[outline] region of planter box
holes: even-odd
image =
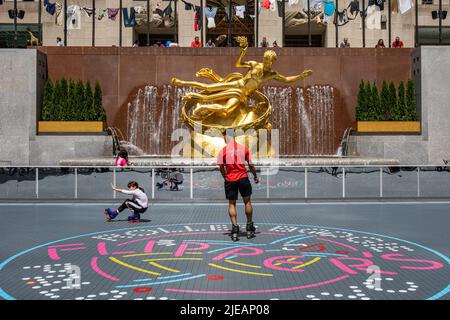
[[[104,131],[106,127],[106,123],[102,121],[38,121],[38,133],[100,133]]]
[[[421,121],[357,121],[357,131],[361,133],[421,133]]]

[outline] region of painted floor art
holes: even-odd
[[[445,208],[449,209],[450,204],[382,204],[349,204],[255,204],[256,238],[247,239],[243,231],[239,242],[232,242],[228,236],[229,228],[225,205],[154,205],[140,224],[129,224],[125,219],[109,223],[104,221],[98,205],[0,206],[0,213],[13,213],[2,218],[12,222],[1,225],[0,231],[5,234],[1,252],[0,269],[0,296],[4,299],[59,299],[82,300],[112,299],[151,300],[193,299],[318,300],[339,299],[360,300],[399,299],[449,299],[450,269],[448,223],[431,229],[434,219],[442,219]],[[11,219],[18,211],[23,212],[23,220]],[[426,211],[428,222],[420,221]],[[15,228],[22,237],[11,234]],[[241,206],[240,219],[244,219]],[[245,223],[240,221],[244,232]]]

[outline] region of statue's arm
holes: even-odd
[[[250,61],[245,61],[243,62],[242,60],[246,53],[247,47],[243,48],[242,48],[239,56],[235,63],[235,66],[239,68],[250,68],[251,66]]]
[[[310,76],[312,73],[312,71],[311,70],[307,70],[302,73],[298,75],[294,76],[285,76],[278,73],[274,76],[274,79],[278,81],[287,83],[294,82],[303,78]]]

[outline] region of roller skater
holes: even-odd
[[[251,202],[252,187],[247,174],[247,170],[244,163],[247,162],[250,170],[253,174],[255,183],[260,183],[254,166],[251,162],[250,155],[248,148],[237,143],[234,138],[234,130],[230,129],[223,132],[227,145],[219,152],[217,162],[224,180],[225,191],[226,199],[229,201],[228,212],[232,223],[231,238],[234,242],[239,240],[239,226],[237,223],[237,214],[236,201],[238,197],[238,191],[241,195],[245,205],[245,213],[247,218],[246,233],[248,239],[255,237],[255,233],[256,229],[252,220],[253,210]]]
[[[110,208],[105,209],[105,215],[107,215],[107,220],[110,221],[116,218],[120,212],[128,208],[132,211],[132,215],[127,218],[130,223],[136,222],[140,222],[140,215],[146,211],[148,207],[148,198],[145,193],[143,188],[139,187],[138,183],[134,181],[131,181],[127,184],[128,190],[121,189],[111,184],[113,190],[122,193],[132,195],[132,199],[128,199],[123,202],[121,206],[114,210]]]

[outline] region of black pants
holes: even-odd
[[[131,209],[133,212],[134,213],[144,213],[147,209],[148,208],[143,208],[136,202],[128,199],[124,201],[121,206],[118,207],[118,212],[121,212],[127,208]]]

